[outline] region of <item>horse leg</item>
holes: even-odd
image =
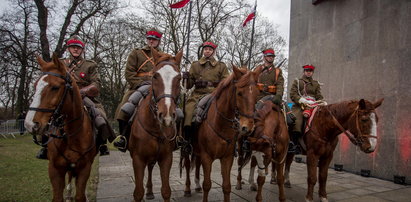
[[[284,174],[284,170],[285,164],[284,162],[280,164],[276,164],[277,176],[277,182],[279,193],[279,201],[282,202],[286,201],[284,186],[285,179]],[[286,150],[285,152],[287,152]]]
[[[234,158],[233,156],[229,156],[220,160],[221,166],[221,172],[223,180],[222,187],[224,195],[224,200],[225,202],[229,202],[230,201],[231,185],[230,177],[232,165],[234,160]]]
[[[133,166],[135,178],[135,187],[133,195],[134,197],[134,201],[139,202],[143,200],[144,192],[143,179],[144,181],[144,171],[147,164],[146,162],[141,159],[140,158],[139,156],[135,155],[132,156],[133,162]]]
[[[195,160],[196,165],[195,172],[195,190],[197,193],[201,193],[202,192],[202,188],[200,184],[200,172],[201,160],[198,156]]]
[[[262,200],[262,189],[265,182],[266,176],[266,171],[271,159],[271,157],[270,156],[268,160],[266,159],[264,159],[263,155],[261,152],[257,152],[255,157],[258,167],[257,188],[256,202],[261,202]]]
[[[213,160],[206,154],[202,154],[201,158],[201,162],[203,169],[204,180],[203,181],[203,202],[207,202],[208,200],[208,194],[211,188],[211,173]]]
[[[183,157],[184,159],[184,165],[186,172],[186,180],[184,194],[185,197],[191,197],[191,188],[190,171],[191,167],[190,162],[191,164],[190,160],[190,156],[188,155],[187,155]]]
[[[241,165],[242,167],[244,160],[243,156],[242,156],[239,151],[239,156],[237,161],[238,169],[237,183],[235,189],[237,190],[241,190],[242,188],[242,175],[241,173],[242,169]]]
[[[307,188],[306,201],[309,202],[313,201],[313,195],[314,187],[316,183],[317,179],[317,169],[318,157],[311,153],[307,153]]]
[[[271,165],[271,177],[270,184],[277,184],[276,173],[276,163],[272,162]]]
[[[152,172],[155,165],[155,163],[151,163],[149,164],[148,165],[148,176],[146,186],[147,191],[146,194],[146,198],[147,200],[151,200],[155,198],[153,192],[152,176]]]
[[[332,159],[332,154],[330,157],[320,158],[319,165],[319,177],[318,182],[319,180],[319,195],[321,202],[328,202],[326,190],[326,185],[328,173],[328,168],[330,163]]]
[[[249,177],[248,181],[250,185],[250,190],[253,191],[257,191],[257,187],[254,181],[254,176],[255,168],[257,164],[256,158],[253,156],[251,157],[250,170]]]
[[[86,164],[81,170],[79,169],[75,170],[77,171],[76,183],[75,181],[76,187],[76,193],[75,198],[76,202],[86,202],[87,200],[85,192],[86,188],[87,182],[89,178],[91,170],[92,162],[90,162]]]
[[[286,158],[285,167],[285,171],[284,175],[285,179],[285,184],[284,182],[285,187],[290,188],[291,188],[291,185],[289,177],[290,169],[292,163],[294,158],[295,154],[288,153]]]
[[[161,180],[162,184],[161,188],[161,192],[164,202],[170,202],[171,190],[169,182],[170,171],[171,169],[173,157],[172,150],[168,152],[170,153],[165,154],[167,155],[161,159],[158,163],[159,163]]]
[[[62,169],[59,170],[53,166],[51,161],[49,161],[49,177],[52,185],[53,197],[53,202],[62,202],[63,200],[63,195],[65,183],[65,178],[66,170]]]

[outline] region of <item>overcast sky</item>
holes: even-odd
[[[273,24],[278,25],[278,30],[280,34],[287,42],[287,48],[288,46],[289,37],[290,7],[290,0],[257,0],[257,13],[271,21]],[[0,0],[0,15],[8,8],[7,0]],[[255,0],[248,0],[250,4],[254,4]],[[125,1],[131,1],[127,0]],[[135,0],[138,1],[140,0]]]

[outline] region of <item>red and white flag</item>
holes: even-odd
[[[244,28],[248,23],[248,22],[255,18],[257,4],[255,4],[254,8],[244,21],[242,25]]]
[[[170,8],[181,8],[185,6],[186,4],[190,2],[190,0],[182,0],[182,1],[169,5]]]

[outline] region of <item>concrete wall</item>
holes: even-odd
[[[340,136],[340,142],[334,154],[334,159],[331,165],[338,164],[343,164],[345,170],[358,173],[363,169],[371,170],[372,176],[389,180],[393,180],[393,175],[406,176],[406,183],[411,183],[411,0],[325,0],[316,5],[308,0],[291,0],[289,80],[289,87],[294,78],[302,76],[302,65],[310,63],[317,67],[314,78],[324,83],[322,90],[324,96],[329,104],[347,100],[363,98],[374,101],[380,98],[385,99],[382,105],[377,111],[379,117],[378,130],[378,143],[377,150],[371,154],[365,154],[351,144],[346,137]]]

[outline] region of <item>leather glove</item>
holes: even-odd
[[[277,105],[281,105],[282,101],[282,96],[278,95],[275,95],[272,100],[273,103]]]
[[[99,91],[97,87],[95,85],[91,84],[92,85],[89,85],[80,89],[80,93],[82,97],[86,97],[84,96],[91,97],[95,97],[99,95]]]

